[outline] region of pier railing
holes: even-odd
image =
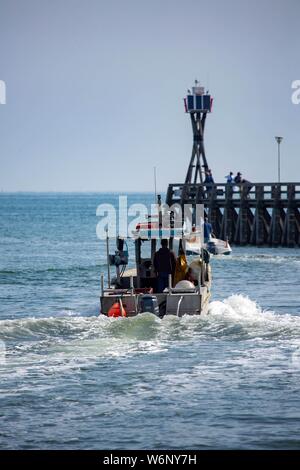
[[[240,244],[266,245],[277,246],[300,246],[300,183],[247,183],[238,184],[169,184],[166,200],[168,205],[177,204],[204,204],[208,216],[213,225],[214,232],[218,238],[228,238],[231,243]]]

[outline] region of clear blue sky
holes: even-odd
[[[243,172],[244,177],[252,181],[271,181],[277,178],[275,134],[283,135],[282,152],[282,180],[300,181],[299,151],[300,147],[300,107],[291,103],[291,82],[300,78],[299,48],[300,42],[300,0],[181,0],[0,0],[0,79],[7,83],[7,105],[0,105],[0,189],[11,191],[151,190],[153,186],[153,165],[157,167],[159,190],[165,190],[169,182],[179,182],[184,180],[191,152],[192,134],[188,116],[183,111],[182,97],[197,77],[214,95],[214,111],[207,119],[206,142],[207,157],[216,181],[222,182],[229,170]]]

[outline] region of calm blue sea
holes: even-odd
[[[100,273],[106,270],[104,244],[96,238],[96,207],[102,203],[117,203],[117,194],[2,194],[0,198],[0,449],[145,449],[177,448],[212,449],[300,449],[300,253],[298,249],[234,248],[232,256],[212,259],[213,279],[213,296],[208,317],[169,317],[161,320],[150,314],[144,314],[132,319],[110,319],[99,316]],[[128,202],[152,202],[154,196],[146,194],[131,194]]]

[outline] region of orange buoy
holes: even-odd
[[[108,316],[111,317],[126,317],[127,315],[126,311],[123,306],[123,305],[118,302],[115,302],[111,307],[108,312]]]

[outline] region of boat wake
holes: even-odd
[[[220,328],[223,326],[227,335],[231,335],[232,329],[240,330],[237,336],[237,339],[253,339],[270,338],[285,339],[300,338],[300,317],[295,315],[287,314],[277,314],[274,312],[262,309],[257,303],[242,295],[233,295],[222,301],[213,301],[210,305],[209,311],[210,321]]]
[[[106,348],[102,346],[107,340],[108,344],[113,340],[120,344],[126,342],[141,342],[144,347],[147,342],[158,341],[165,346],[181,340],[208,338],[217,339],[223,338],[239,340],[268,338],[287,340],[300,339],[300,317],[288,314],[279,314],[261,309],[256,303],[247,297],[240,295],[233,295],[222,301],[214,301],[210,303],[208,315],[202,316],[184,316],[180,318],[170,315],[161,319],[149,313],[143,313],[133,318],[109,318],[105,316],[94,317],[74,316],[63,316],[44,318],[28,318],[0,321],[0,339],[9,347],[22,349],[25,345],[39,347],[49,346],[53,348],[65,345],[74,346],[73,354],[80,354],[79,342],[81,341],[81,347],[89,342],[94,341],[96,355],[101,355]]]

